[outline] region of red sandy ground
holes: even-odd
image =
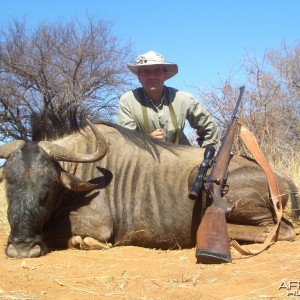
[[[254,257],[242,257],[232,249],[233,263],[221,265],[208,265],[196,264],[194,253],[196,249],[165,251],[132,247],[116,247],[110,250],[98,251],[68,250],[50,252],[42,258],[22,259],[11,259],[6,257],[4,251],[7,236],[5,232],[0,233],[0,299],[128,299],[230,299],[300,299],[300,289],[297,296],[287,296],[288,289],[284,287],[279,290],[279,286],[288,286],[289,282],[300,282],[300,236],[293,242],[278,242],[268,250]],[[289,293],[297,293],[297,288],[292,288]]]

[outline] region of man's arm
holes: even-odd
[[[219,143],[219,134],[218,127],[214,119],[211,115],[202,105],[198,100],[194,100],[192,106],[190,107],[189,114],[187,118],[192,128],[196,129],[197,133],[199,137],[197,140],[200,147],[205,147],[209,145],[215,145]]]

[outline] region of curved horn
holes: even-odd
[[[18,140],[11,142],[0,146],[0,158],[2,158],[6,159],[10,157],[12,153],[19,149],[25,142],[26,141],[21,140]]]
[[[108,146],[105,139],[99,130],[88,120],[87,121],[93,132],[96,138],[97,144],[97,148],[96,152],[90,154],[84,153],[75,153],[72,149],[70,150],[66,148],[56,144],[52,142],[44,141],[39,142],[38,144],[48,155],[56,160],[60,161],[73,162],[94,162],[99,160],[105,156],[108,150]]]

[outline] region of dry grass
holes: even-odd
[[[284,157],[284,159],[273,159],[273,166],[277,169],[288,175],[295,183],[299,190],[300,188],[300,152],[298,151],[290,151],[290,153],[287,153]]]
[[[269,152],[269,154],[266,158],[274,168],[287,176],[293,181],[298,189],[298,197],[300,198],[299,192],[300,188],[300,152],[292,149],[284,155],[277,150],[278,149],[274,149]],[[298,234],[300,230],[300,220],[293,220],[291,216],[291,207],[289,202],[285,209],[284,213],[287,218],[298,228],[296,230]]]

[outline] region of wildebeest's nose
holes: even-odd
[[[47,252],[47,248],[46,247],[41,240],[40,236],[38,235],[33,238],[29,238],[24,241],[22,239],[21,241],[19,237],[14,237],[10,235],[5,251],[7,256],[9,257],[16,258],[23,258],[38,257],[46,253]]]
[[[38,257],[42,255],[42,247],[38,244],[36,244],[32,247],[31,245],[28,247],[27,243],[26,246],[22,246],[19,243],[17,247],[13,244],[10,243],[6,248],[5,251],[7,256],[13,258],[25,258]]]

